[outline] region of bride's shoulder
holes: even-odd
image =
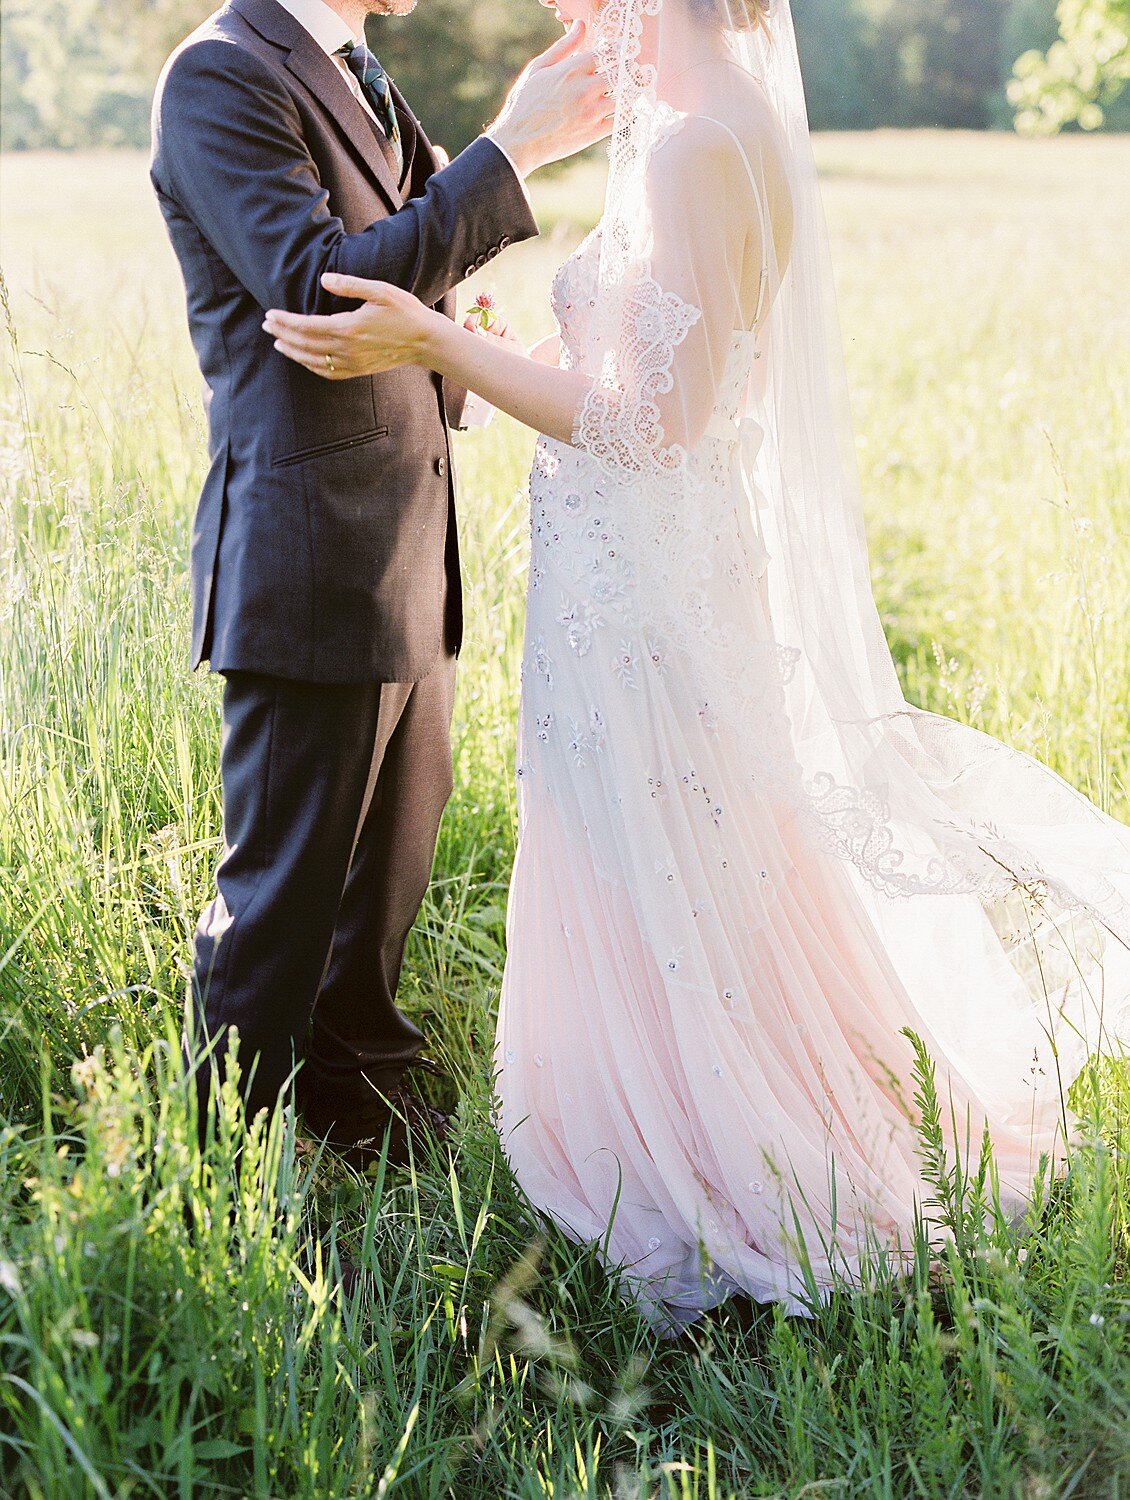
[[[660,139],[652,163],[653,172],[670,180],[684,177],[697,180],[704,185],[711,179],[719,186],[735,185],[748,179],[750,171],[760,177],[770,171],[779,150],[769,116],[759,118],[748,111],[714,106],[681,113]]]
[[[764,89],[756,79],[735,69],[727,69],[707,95],[684,99],[667,107],[674,127],[664,132],[663,150],[669,162],[680,156],[724,163],[743,153],[749,158],[770,157],[779,152],[781,143],[780,128],[776,113]]]

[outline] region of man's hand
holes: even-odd
[[[569,157],[610,134],[614,110],[607,79],[597,71],[595,54],[585,43],[585,25],[577,21],[565,36],[529,63],[514,85],[498,118],[486,134],[509,154],[523,176],[548,163]]]

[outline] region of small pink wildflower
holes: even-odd
[[[497,320],[496,303],[494,296],[488,292],[484,292],[477,295],[471,312],[469,316],[477,320],[480,327],[485,331],[489,331]]]

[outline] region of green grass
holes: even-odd
[[[412,945],[403,996],[459,1090],[454,1159],[419,1162],[413,1177],[363,1182],[299,1151],[279,1120],[256,1139],[237,1192],[226,1119],[204,1166],[189,1150],[190,1106],[173,1064],[193,922],[207,898],[218,834],[216,686],[187,672],[186,547],[203,452],[202,421],[178,278],[137,156],[4,157],[2,254],[14,332],[0,397],[0,745],[0,1492],[38,1496],[664,1496],[1117,1496],[1130,1494],[1130,1083],[1115,1067],[1087,1071],[1074,1096],[1088,1136],[1047,1196],[1037,1234],[1021,1249],[981,1210],[992,1181],[940,1182],[928,1216],[956,1231],[937,1268],[924,1240],[914,1274],[900,1280],[877,1260],[867,1295],[844,1290],[809,1323],[737,1303],[664,1345],[614,1298],[592,1255],[547,1232],[514,1190],[489,1123],[490,1049],[514,822],[511,759],[526,552],[524,482],[532,442],[507,420],[459,440],[470,628],[456,713],[456,791],[444,823],[433,890]],[[877,595],[908,694],[1034,751],[1117,815],[1130,819],[1130,310],[1125,295],[1130,140],[877,133],[818,142],[837,269]],[[550,271],[597,209],[600,170],[591,163],[538,185],[546,237],[501,259],[491,279],[528,338],[546,331]],[[336,1246],[362,1258],[375,1276],[372,1296],[343,1304],[326,1271]],[[185,1205],[212,1230],[190,1240]]]

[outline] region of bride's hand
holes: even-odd
[[[324,379],[337,380],[379,373],[401,365],[423,363],[428,324],[439,315],[424,307],[415,296],[391,284],[333,273],[322,275],[322,285],[334,295],[362,300],[361,308],[333,315],[301,315],[278,309],[268,310],[262,326],[275,341],[275,349]]]

